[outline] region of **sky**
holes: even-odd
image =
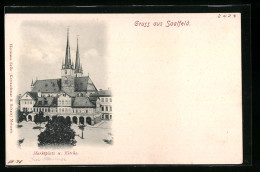
[[[32,80],[53,79],[60,78],[62,59],[65,59],[65,54],[67,34],[67,28],[69,28],[69,36],[71,56],[72,60],[75,64],[77,36],[78,34],[79,42],[80,61],[83,69],[83,75],[87,77],[88,73],[98,90],[99,89],[107,89],[109,86],[106,81],[106,50],[107,44],[106,29],[106,25],[104,22],[95,20],[83,22],[81,21],[70,21],[30,20],[26,20],[21,23],[20,28],[21,42],[19,50],[19,75],[18,73],[19,94],[22,94],[30,89],[30,87]]]

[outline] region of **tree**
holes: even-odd
[[[85,127],[84,125],[79,125],[79,129],[82,131],[82,135],[81,139],[85,139],[83,137],[84,126]]]
[[[34,121],[37,125],[40,124],[40,131],[41,129],[41,124],[44,122],[46,122],[46,120],[44,116],[44,113],[40,111],[38,115],[37,113],[34,118]]]
[[[76,134],[74,130],[72,129],[71,128],[71,122],[67,121],[62,117],[58,117],[51,120],[46,124],[46,129],[38,135],[38,139],[39,143],[38,144],[39,146],[52,145],[75,145],[76,143],[75,136]]]
[[[25,118],[25,117],[22,112],[18,109],[17,112],[17,116],[16,120],[18,124],[18,127],[22,127],[22,125],[20,125],[20,121],[21,123]]]

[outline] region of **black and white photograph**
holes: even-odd
[[[17,124],[19,132],[19,138],[18,143],[21,148],[25,147],[40,146],[74,146],[88,144],[98,145],[107,144],[113,145],[113,137],[111,129],[112,117],[112,91],[106,80],[106,60],[105,62],[106,41],[105,28],[103,23],[74,23],[66,22],[71,25],[66,27],[66,23],[55,23],[31,21],[26,21],[21,25],[22,39],[22,44],[25,45],[21,53],[21,58],[19,62],[19,72],[18,81],[19,85],[18,90],[21,91],[17,99],[19,107],[17,109]],[[94,81],[98,81],[98,88]],[[31,82],[28,80],[32,78]]]

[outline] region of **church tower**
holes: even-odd
[[[75,68],[75,72],[74,72],[76,77],[81,77],[83,74],[82,65],[81,67],[80,60],[79,52],[78,43],[78,37],[77,40],[77,46],[76,55]]]
[[[65,64],[63,60],[62,65],[61,74],[62,84],[62,90],[66,92],[74,92],[74,66],[71,60],[70,48],[69,41],[69,29],[67,29],[67,41],[65,57]]]

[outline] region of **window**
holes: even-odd
[[[86,110],[86,113],[88,113],[88,110]]]
[[[106,106],[106,111],[108,111],[108,106]]]
[[[26,100],[25,103],[26,105]]]
[[[104,99],[107,101],[105,102],[108,102],[108,98]]]
[[[104,102],[104,98],[101,98],[101,102]]]
[[[110,111],[112,111],[112,106],[110,106]]]
[[[30,104],[32,104],[32,101],[30,101]]]
[[[110,102],[112,102],[112,98],[110,98]]]
[[[67,70],[65,70],[65,74],[67,74]]]
[[[104,107],[102,105],[102,111],[104,111]]]
[[[62,108],[62,112],[64,112],[64,108]]]

